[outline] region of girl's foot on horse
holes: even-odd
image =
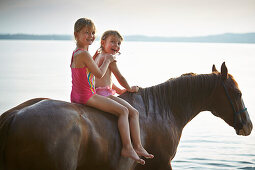
[[[138,155],[138,156],[142,156],[148,159],[150,159],[154,158],[154,155],[148,153],[142,146],[139,146],[134,148],[136,152]]]
[[[139,157],[133,148],[127,149],[129,148],[122,148],[121,155],[124,157],[128,157],[134,160],[138,163],[142,164],[143,166],[145,163],[145,161],[143,159],[139,158]]]

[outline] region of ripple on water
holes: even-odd
[[[239,169],[251,170],[255,170],[255,166],[250,167],[244,166],[246,167],[238,168]]]

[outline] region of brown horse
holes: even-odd
[[[252,124],[241,97],[241,93],[236,82],[228,72],[224,62],[221,67],[221,74],[213,65],[213,72],[210,74],[204,74],[198,75],[191,73],[183,75],[177,78],[171,79],[161,84],[144,89],[140,89],[138,93],[126,93],[120,96],[134,106],[140,113],[141,138],[144,146],[149,152],[155,155],[154,159],[146,160],[146,165],[140,165],[129,159],[120,156],[121,146],[121,142],[117,126],[117,118],[110,114],[79,104],[65,102],[48,99],[32,99],[2,114],[0,118],[0,170],[133,170],[131,169],[140,170],[144,169],[149,170],[166,170],[171,169],[171,161],[174,157],[181,137],[182,131],[186,124],[202,111],[210,111],[214,115],[221,118],[229,125],[233,127],[238,135],[249,135],[252,130]]]

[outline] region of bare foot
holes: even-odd
[[[140,146],[136,148],[134,148],[136,152],[139,156],[142,156],[148,159],[150,159],[154,158],[154,155],[150,154],[141,146]]]
[[[142,164],[143,166],[145,163],[145,161],[143,159],[139,158],[139,157],[133,148],[128,149],[124,148],[122,148],[121,155],[124,157],[128,157],[134,160],[138,163]]]

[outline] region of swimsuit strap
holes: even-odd
[[[77,49],[74,51],[73,50],[71,61],[70,68],[71,66],[73,61],[73,57],[75,53],[79,51],[79,50],[83,51],[85,50],[79,48]]]

